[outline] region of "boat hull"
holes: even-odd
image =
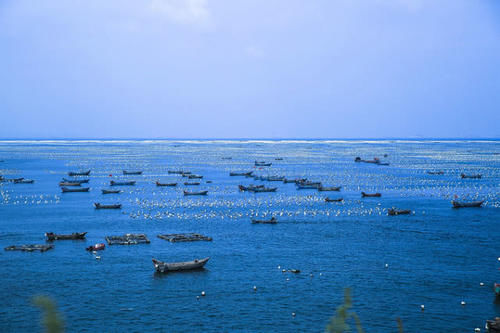
[[[154,259],[152,259],[156,271],[160,273],[165,273],[169,272],[182,271],[194,270],[203,268],[210,258],[208,257],[203,259],[196,259],[192,261],[184,262],[180,262],[168,263],[164,262]]]

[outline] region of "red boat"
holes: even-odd
[[[88,251],[95,251],[104,250],[105,248],[105,244],[103,243],[97,243],[97,244],[90,246],[85,249]]]

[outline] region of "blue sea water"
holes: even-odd
[[[322,140],[306,141],[185,140],[69,141],[0,141],[0,174],[7,178],[22,177],[36,180],[34,184],[0,183],[0,247],[22,244],[45,244],[44,232],[66,233],[88,231],[85,241],[57,241],[54,249],[43,253],[0,251],[0,332],[31,332],[40,330],[40,311],[32,305],[32,297],[41,294],[52,296],[65,317],[67,332],[176,332],[197,331],[220,332],[321,332],[343,299],[344,288],[351,288],[355,310],[367,332],[397,332],[396,318],[401,318],[405,332],[472,332],[475,327],[484,327],[485,320],[500,315],[500,306],[492,290],[493,283],[500,280],[500,227],[500,141],[422,141],[400,140],[361,141]],[[253,171],[261,175],[276,175],[322,181],[327,186],[342,186],[341,192],[318,192],[314,190],[297,190],[294,184],[262,182],[279,188],[276,193],[248,193],[238,191],[238,185],[261,182],[241,177],[229,177],[229,171]],[[204,271],[155,275],[151,258],[167,261],[185,261],[207,256],[211,258]],[[98,259],[84,248],[104,241],[104,236],[146,232],[152,243],[144,245],[107,246]],[[61,193],[58,183],[68,172],[91,169],[89,193]],[[207,197],[183,197],[184,178],[166,173],[177,168],[204,175],[200,186],[188,188],[209,190]],[[159,233],[178,233],[197,232],[213,237],[213,242],[170,243],[156,237]],[[485,199],[484,207],[477,209],[452,209],[450,202],[456,196],[469,200]],[[101,195],[111,180],[137,180],[136,186],[124,187],[121,194]],[[368,159],[377,156],[391,165],[383,166],[353,162],[356,155]],[[122,211],[94,210],[93,202],[123,204]],[[266,218],[277,216],[277,225],[251,225],[252,217]],[[393,207],[414,210],[411,216],[387,216],[387,209]],[[159,188],[154,185],[155,180],[181,183],[175,188]],[[461,172],[482,174],[482,179],[460,179]],[[360,191],[383,193],[381,198],[361,198]],[[123,176],[122,169],[145,171],[141,176]],[[270,168],[254,168],[254,160],[273,162]],[[324,203],[325,196],[345,198],[343,203]],[[301,269],[299,274],[283,273],[281,269]],[[429,170],[443,170],[445,175],[428,175]]]

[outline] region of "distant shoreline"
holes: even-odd
[[[383,141],[394,142],[421,142],[419,141],[429,142],[433,141],[440,142],[467,141],[471,142],[479,141],[477,142],[500,141],[500,138],[0,138],[0,143],[17,142],[96,142],[144,142],[148,141],[153,142],[161,142],[165,141],[172,142],[206,142],[210,141],[229,142],[261,142],[265,141],[282,142],[307,142],[311,141],[316,142],[351,142],[368,141],[379,142]]]

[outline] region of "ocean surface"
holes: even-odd
[[[500,141],[431,141],[391,140],[369,141],[316,140],[308,141],[232,140],[26,141],[0,141],[0,174],[7,178],[22,177],[35,180],[33,184],[0,183],[0,247],[24,244],[46,244],[44,233],[50,231],[58,233],[88,232],[86,241],[54,241],[55,249],[42,253],[0,250],[0,332],[31,332],[40,330],[40,312],[32,303],[32,297],[42,294],[51,296],[64,316],[68,332],[322,332],[342,301],[345,288],[351,288],[353,306],[366,332],[398,332],[396,318],[401,318],[405,332],[473,332],[476,327],[484,328],[485,320],[500,315],[500,302],[496,301],[491,285],[500,279]],[[297,190],[295,185],[228,176],[231,171],[317,180],[328,186],[342,186],[341,192],[319,192],[315,190]],[[105,242],[105,236],[144,232],[152,242],[144,245],[108,246],[99,253],[100,260],[84,249],[89,245]],[[171,262],[210,257],[205,270],[159,275],[154,272],[152,258]],[[90,170],[90,193],[61,193],[58,183],[68,171]],[[203,175],[200,186],[190,186],[189,190],[209,190],[207,197],[183,196],[185,178],[166,172],[179,169]],[[170,243],[156,237],[161,234],[194,232],[213,237],[211,242]],[[122,187],[123,193],[103,195],[100,189],[109,188],[109,180],[137,180],[137,185]],[[240,192],[237,185],[253,184],[279,187],[276,193],[256,193]],[[452,209],[450,201],[455,197],[465,200],[485,200],[482,208]],[[377,157],[391,165],[385,166],[353,162],[356,156],[366,159]],[[95,210],[94,202],[123,204],[122,210]],[[413,214],[406,216],[387,216],[387,208],[412,209]],[[251,218],[278,218],[277,225],[253,225]],[[156,180],[180,183],[176,188],[154,186]],[[360,191],[383,193],[381,198],[361,198]],[[123,176],[122,170],[143,170],[143,175]],[[483,175],[481,179],[460,179],[460,173]],[[254,167],[254,160],[273,162],[271,167]],[[343,203],[325,203],[325,196],[344,199]],[[427,171],[444,171],[444,175],[429,175]],[[284,269],[300,269],[300,273],[281,272]]]

